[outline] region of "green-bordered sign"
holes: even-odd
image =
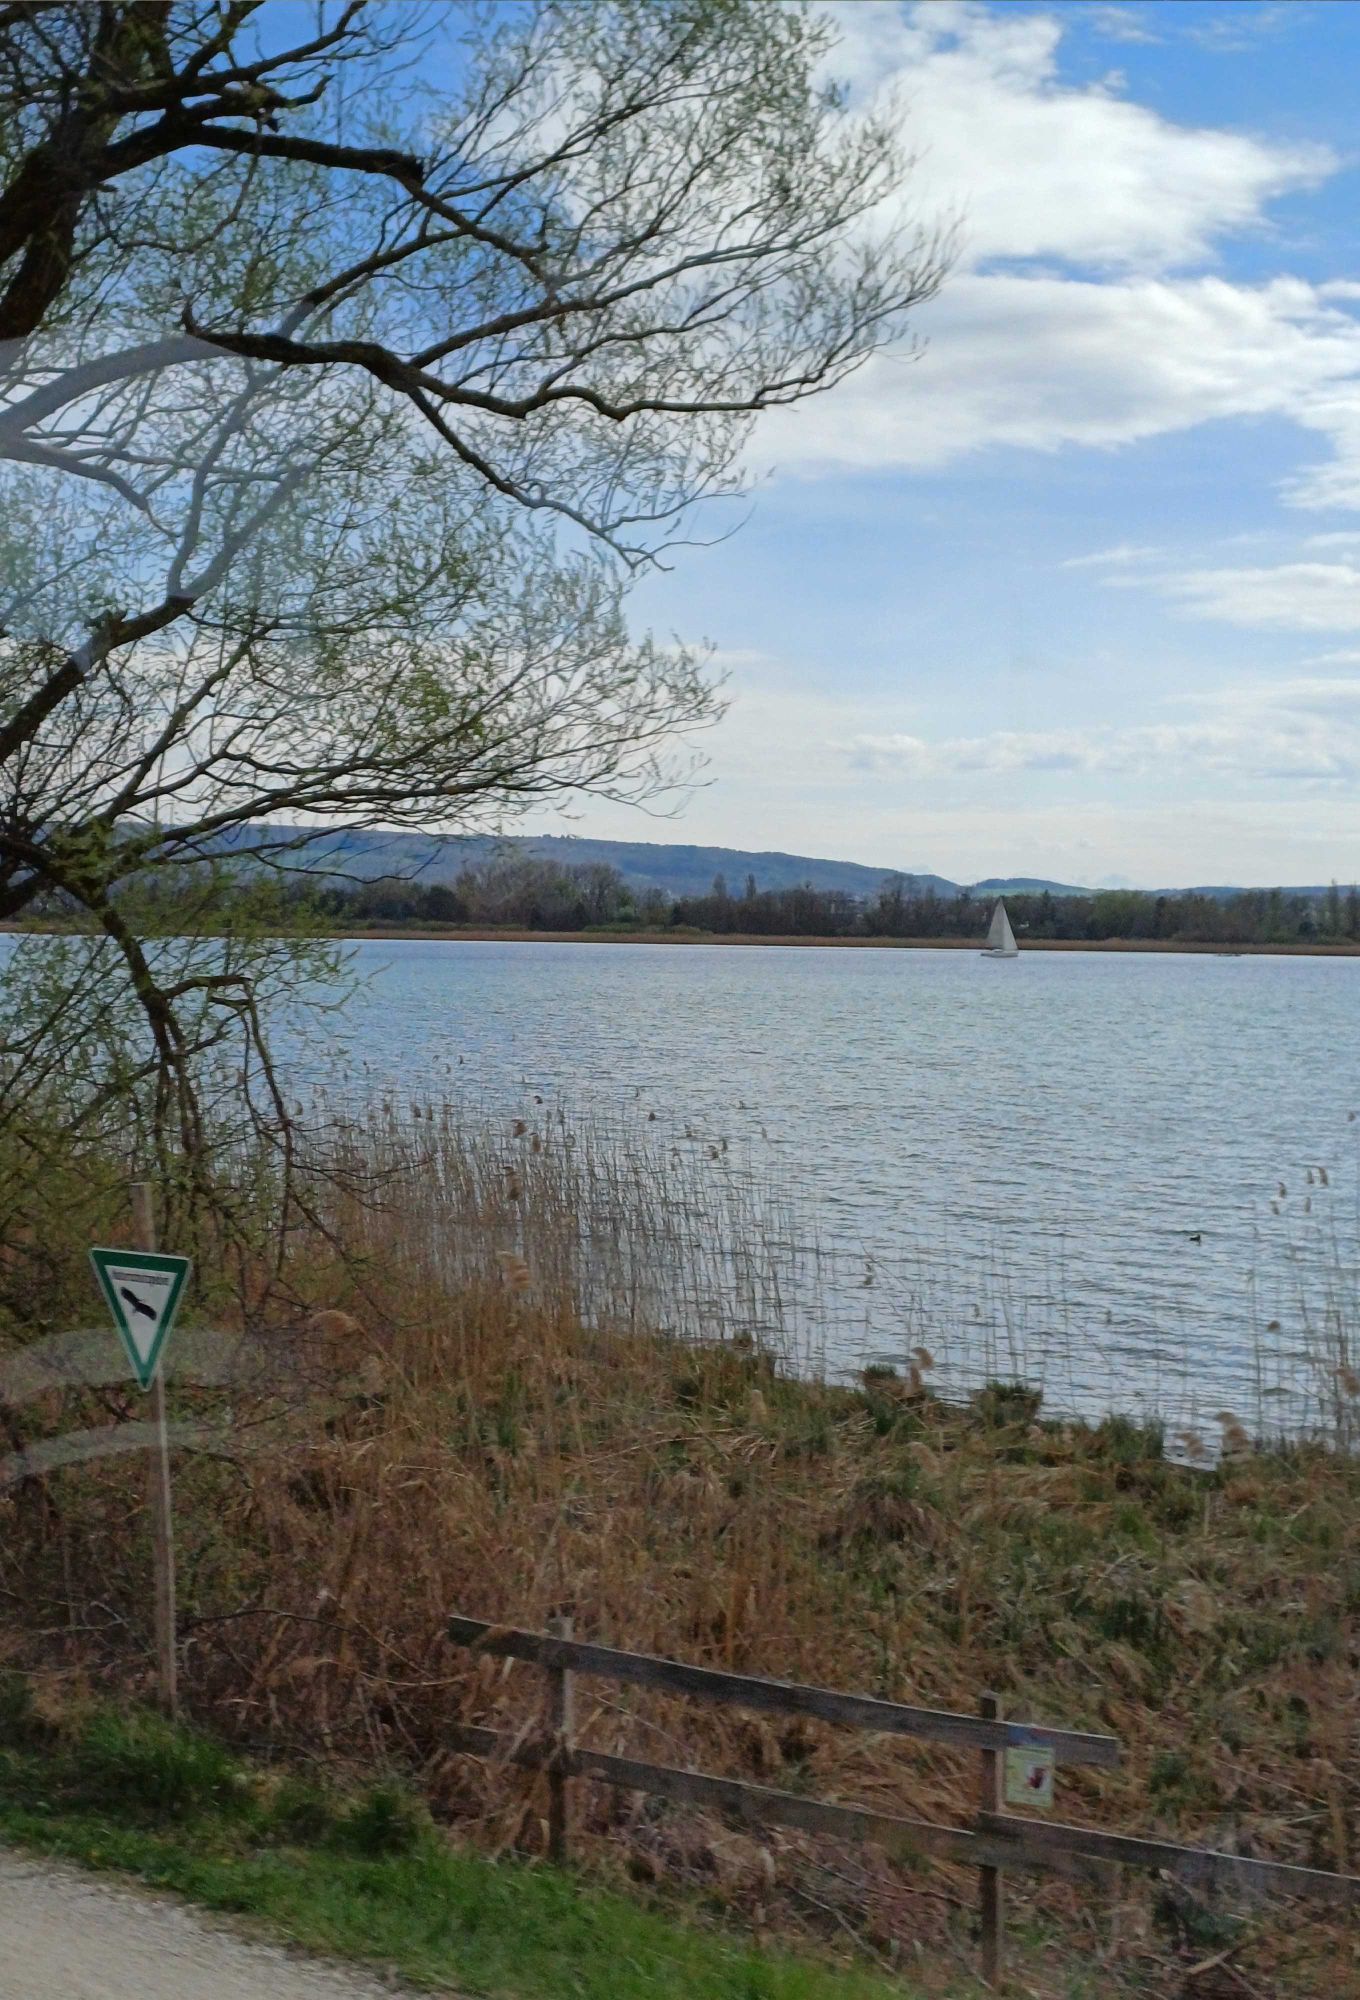
[[[92,1248],[89,1254],[99,1284],[142,1390],[150,1388],[164,1344],[172,1327],[191,1267],[190,1258],[158,1253]]]

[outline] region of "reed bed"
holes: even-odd
[[[853,1379],[866,1364],[905,1365],[913,1347],[924,1345],[935,1355],[935,1393],[964,1402],[998,1377],[1042,1386],[1047,1412],[1096,1422],[1113,1410],[1213,1448],[1225,1405],[1253,1436],[1354,1444],[1353,1401],[1345,1385],[1360,1369],[1360,1156],[1343,1131],[1338,1165],[1309,1167],[1272,1190],[1222,1324],[1179,1309],[1149,1264],[1143,1305],[1110,1309],[1081,1272],[1081,1242],[1058,1236],[1036,1260],[1032,1246],[1017,1268],[1012,1228],[995,1226],[979,1240],[976,1224],[923,1232],[906,1213],[891,1248],[855,1251],[843,1216],[828,1216],[807,1180],[760,1141],[703,1126],[672,1110],[649,1114],[621,1102],[596,1110],[547,1105],[525,1080],[516,1100],[485,1100],[450,1062],[445,1071],[457,1097],[359,1099],[348,1114],[367,1158],[379,1133],[384,1157],[408,1170],[433,1153],[429,1120],[456,1142],[458,1175],[508,1172],[515,1162],[514,1129],[532,1127],[554,1158],[538,1167],[562,1193],[553,1210],[572,1216],[569,1267],[562,1264],[561,1244],[545,1245],[537,1260],[575,1285],[579,1310],[604,1322],[704,1338],[752,1337],[805,1373]],[[437,1160],[427,1190],[457,1208],[463,1239],[479,1236],[485,1205],[474,1190],[456,1191]],[[546,1227],[542,1205],[521,1211]],[[320,1101],[336,1102],[328,1080]]]
[[[806,1374],[820,1366],[821,1355],[809,1332],[815,1312],[791,1310],[814,1293],[820,1256],[805,1216],[749,1158],[689,1128],[682,1141],[629,1136],[618,1121],[525,1104],[526,1117],[473,1114],[451,1101],[374,1101],[339,1126],[340,1144],[326,1143],[325,1156],[340,1160],[357,1190],[399,1186],[405,1219],[420,1236],[423,1264],[454,1291],[517,1259],[532,1269],[540,1296],[565,1298],[582,1324],[599,1330],[701,1341],[741,1340],[767,1349]],[[348,1245],[378,1255],[391,1221],[385,1207],[360,1196],[336,1219]]]
[[[1199,1462],[1175,1463],[1157,1426],[1048,1418],[1039,1392],[1003,1379],[955,1402],[931,1392],[940,1357],[906,1325],[901,1361],[832,1385],[782,1338],[799,1218],[781,1232],[721,1151],[616,1146],[606,1126],[572,1130],[544,1113],[469,1130],[439,1104],[387,1102],[348,1116],[327,1135],[333,1173],[316,1183],[314,1220],[293,1225],[281,1274],[265,1256],[205,1271],[203,1316],[227,1334],[250,1333],[273,1365],[224,1387],[175,1385],[174,1415],[215,1420],[220,1443],[178,1454],[182,1679],[194,1716],[259,1754],[405,1773],[461,1838],[540,1853],[545,1803],[537,1780],[457,1756],[448,1747],[459,1722],[533,1727],[541,1691],[529,1670],[469,1659],[441,1638],[448,1611],[534,1626],[569,1609],[581,1634],[644,1651],[960,1709],[994,1687],[1015,1715],[1117,1733],[1127,1753],[1119,1773],[1063,1778],[1061,1816],[1347,1870],[1360,1865],[1360,1463],[1315,1441],[1264,1449],[1229,1411]],[[944,1868],[920,1875],[778,1833],[759,1840],[700,1815],[588,1792],[582,1846],[590,1866],[661,1897],[684,1892],[765,1929],[807,1929],[949,1989],[967,1948],[974,1884]],[[144,1474],[133,1460],[107,1457],[0,1494],[0,1647],[54,1711],[94,1690],[148,1691],[150,1659]],[[1356,1989],[1356,1940],[1260,1910],[1211,1906],[1129,1880],[1115,1907],[1086,1891],[1015,1884],[1023,1992],[1300,1995]],[[977,1772],[944,1748],[871,1740],[583,1686],[578,1733],[590,1744],[959,1824],[975,1809]],[[58,1322],[86,1280],[71,1261],[89,1216],[56,1238],[10,1245],[0,1331],[11,1346]],[[12,1440],[138,1415],[131,1394],[62,1388],[5,1413]],[[279,1392],[290,1368],[306,1394]]]

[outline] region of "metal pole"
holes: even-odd
[[[153,1418],[157,1438],[150,1455],[148,1494],[152,1518],[155,1574],[155,1629],[160,1704],[168,1716],[178,1720],[175,1563],[170,1468],[163,1371],[158,1360],[151,1388]],[[151,1184],[140,1181],[130,1187],[136,1247],[149,1253],[157,1249]]]
[[[548,1849],[550,1859],[558,1865],[566,1864],[569,1853],[571,1818],[571,1758],[574,1747],[574,1677],[569,1668],[553,1667],[549,1669],[549,1704],[548,1725],[553,1739],[554,1759],[548,1773],[549,1791]],[[551,1637],[571,1639],[574,1620],[568,1614],[549,1618],[547,1629]]]
[[[1004,1973],[1004,1882],[1002,1870],[994,1866],[981,1866],[979,1872],[982,1977],[987,1987],[998,1988]],[[1004,1805],[1003,1780],[1003,1751],[985,1747],[981,1752],[980,1808],[981,1812],[980,1830],[985,1830],[988,1816],[1001,1813]],[[987,1692],[980,1697],[979,1714],[983,1720],[993,1721],[1001,1719],[1002,1707],[997,1695]]]

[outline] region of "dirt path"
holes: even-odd
[[[0,1995],[5,2000],[393,2000],[394,1988],[299,1956],[281,1948],[248,1941],[214,1925],[191,1908],[47,1861],[0,1852]]]

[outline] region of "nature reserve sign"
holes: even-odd
[[[95,1274],[141,1388],[145,1391],[151,1387],[163,1347],[173,1325],[191,1265],[189,1258],[168,1254],[95,1248],[89,1252]]]

